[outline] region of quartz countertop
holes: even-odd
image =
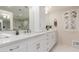
[[[30,38],[44,34],[50,32],[54,31],[55,30],[51,30],[47,31],[39,33],[29,33],[16,35],[12,35],[8,37],[4,38],[0,38],[0,45],[3,45],[4,44],[13,42],[21,40],[25,40],[26,38],[26,40]]]

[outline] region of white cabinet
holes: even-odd
[[[43,52],[50,51],[51,47],[52,49],[56,42],[56,36],[55,32],[48,32],[50,33],[45,33],[45,34],[34,37],[28,40],[28,51],[35,52]]]
[[[45,52],[50,51],[51,48],[55,45],[56,41],[56,33],[54,32],[49,32],[41,34],[28,38],[27,38],[23,40],[23,39],[20,41],[13,42],[5,45],[6,46],[0,47],[0,52]]]
[[[38,50],[38,53],[41,49],[41,41],[37,41],[33,43],[28,42],[31,43],[27,46],[29,46],[28,51],[33,52],[37,52]]]
[[[56,33],[54,32],[51,32],[47,33],[46,46],[46,50],[49,51],[50,51],[51,47],[52,49],[53,47],[56,43]]]
[[[28,41],[23,41],[19,42],[16,42],[12,44],[12,43],[6,46],[0,48],[0,52],[23,52],[27,51],[27,43],[26,42]]]
[[[46,35],[40,35],[38,36],[37,36],[33,38],[29,39],[28,44],[28,51],[35,52],[40,52],[43,51],[41,52],[46,51],[44,49],[44,44],[45,46],[44,42],[46,38]]]

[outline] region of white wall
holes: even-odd
[[[72,46],[72,40],[79,40],[79,32],[78,31],[74,32],[69,31],[71,32],[68,31],[68,32],[64,30],[63,29],[63,25],[64,27],[63,23],[62,14],[66,11],[62,9],[60,10],[62,11],[52,11],[49,15],[48,17],[50,18],[46,20],[50,21],[49,20],[51,21],[52,20],[55,18],[57,19],[58,25],[57,29],[59,37],[59,43],[64,44],[70,46]],[[75,9],[73,7],[69,9]],[[50,23],[52,22],[48,22]]]

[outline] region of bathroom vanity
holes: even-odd
[[[53,48],[56,43],[56,32],[54,31],[48,31],[40,33],[36,33],[22,34],[14,36],[12,36],[0,39],[0,52],[45,52],[49,51]]]
[[[49,51],[53,48],[56,43],[56,35],[57,37],[56,32],[53,28],[53,30],[46,30],[46,22],[45,15],[45,11],[44,7],[40,7],[34,6],[32,7],[18,6],[15,7],[15,6],[11,7],[7,8],[9,7],[4,8],[6,7],[0,7],[1,10],[0,11],[1,12],[0,15],[0,52],[42,52]],[[11,11],[8,10],[10,9]]]

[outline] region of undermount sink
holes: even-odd
[[[7,38],[8,38],[12,35],[4,33],[0,33],[0,39]]]

